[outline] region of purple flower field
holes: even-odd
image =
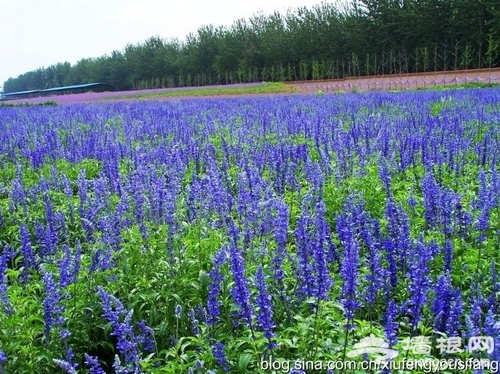
[[[494,372],[500,358],[500,180],[500,89],[330,95],[218,98],[187,100],[105,102],[41,107],[0,107],[0,373],[259,373],[274,372],[317,373],[341,372],[340,365],[348,360],[360,365],[382,356],[372,353],[357,354],[356,348],[375,337],[384,344],[377,347],[392,352],[394,363],[406,359],[453,359],[481,363],[484,372]],[[480,366],[446,371],[442,372],[481,372]]]

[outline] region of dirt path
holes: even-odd
[[[420,73],[395,75],[377,76],[356,77],[334,80],[302,81],[292,82],[286,83],[297,87],[301,92],[310,93],[321,91],[325,92],[352,91],[387,90],[399,90],[423,88],[444,85],[450,85],[473,82],[488,83],[496,83],[500,84],[500,68],[486,69],[464,70],[430,73]]]

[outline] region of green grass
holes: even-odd
[[[468,82],[470,83],[454,84],[442,85],[423,87],[417,88],[417,90],[433,90],[440,91],[460,89],[481,88],[483,88],[500,87],[500,84],[494,83],[493,83]]]
[[[37,103],[36,104],[27,102],[21,103],[4,102],[0,103],[0,107],[21,107],[40,106],[57,106],[57,102],[53,100],[48,100],[43,102]]]
[[[265,83],[258,85],[246,87],[232,87],[232,86],[213,88],[200,87],[189,89],[182,89],[151,93],[138,93],[121,96],[115,96],[107,98],[105,100],[127,99],[131,98],[142,99],[151,99],[169,97],[193,97],[233,95],[243,95],[266,94],[289,93],[297,92],[296,88],[278,81],[277,83]]]

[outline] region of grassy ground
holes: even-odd
[[[106,100],[127,99],[150,99],[168,97],[192,97],[213,96],[236,95],[268,94],[285,93],[290,93],[299,92],[296,88],[285,84],[281,82],[276,83],[264,83],[260,85],[245,87],[230,87],[210,88],[202,87],[190,89],[175,90],[151,93],[135,93],[118,97],[112,97],[106,98]]]
[[[470,83],[465,83],[453,85],[443,85],[431,86],[423,88],[419,88],[416,90],[435,90],[440,91],[447,90],[477,88],[483,88],[500,87],[500,84],[494,83],[493,83],[468,82]]]
[[[13,102],[15,103],[9,102],[0,102],[0,107],[17,107],[38,106],[56,106],[57,102],[52,100],[48,100],[43,102],[38,103],[22,102]]]

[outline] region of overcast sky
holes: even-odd
[[[224,25],[231,25],[233,21],[242,18],[248,18],[260,11],[270,15],[276,10],[284,14],[288,8],[311,7],[321,3],[321,0],[253,0],[249,1],[221,0],[203,1],[199,0],[28,0],[2,0],[0,6],[0,88],[7,79],[35,69],[67,61],[73,64],[82,58],[97,57],[110,53],[114,50],[122,50],[127,43],[141,43],[152,36],[159,36],[163,38],[178,38],[182,40],[191,32],[195,33],[200,26],[211,24],[215,26]]]

